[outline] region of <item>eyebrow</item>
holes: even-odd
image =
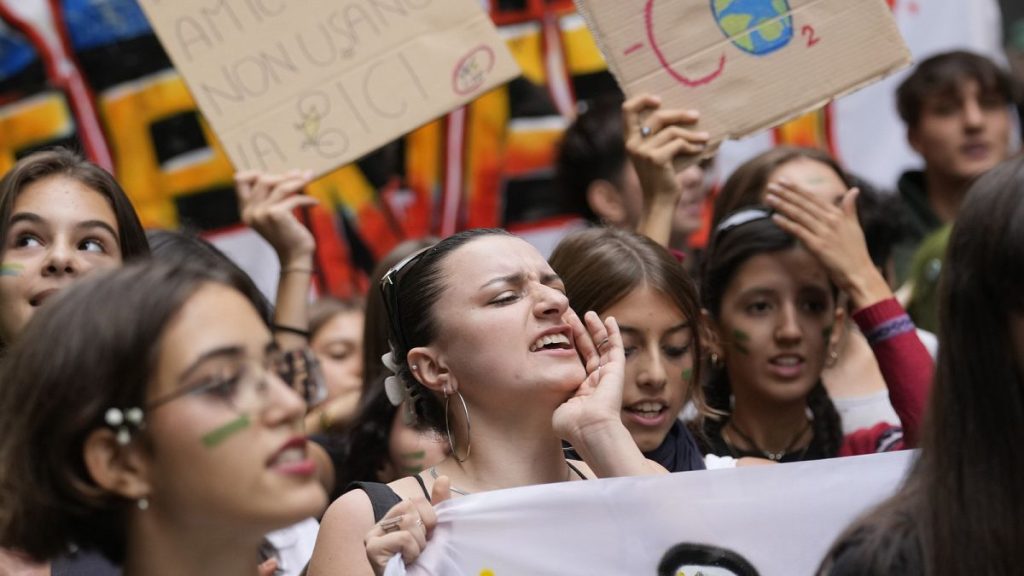
[[[85,229],[100,228],[106,230],[113,238],[118,239],[120,235],[110,225],[105,222],[97,220],[89,220],[78,223],[75,227],[77,229]]]
[[[181,382],[187,379],[204,363],[217,358],[240,358],[245,356],[245,347],[240,345],[225,346],[208,351],[201,355],[184,370],[180,375],[178,381]],[[264,357],[280,349],[275,341],[271,340],[264,346]]]
[[[183,382],[189,379],[193,373],[197,371],[203,364],[211,360],[221,358],[239,358],[244,356],[244,347],[240,346],[225,346],[204,352],[179,375],[178,382]]]
[[[505,283],[512,284],[523,284],[526,280],[526,275],[520,272],[491,279],[482,285],[481,290],[493,285]],[[554,273],[547,273],[540,276],[540,283],[546,285],[550,285],[561,281],[561,277]]]
[[[666,330],[665,334],[674,333],[691,327],[689,321],[685,321]],[[641,329],[626,325],[620,325],[619,328],[620,332],[627,334],[637,334],[641,333]]]
[[[78,223],[73,227],[76,229],[87,229],[100,228],[105,230],[117,240],[119,237],[118,233],[106,222],[99,220],[87,220]],[[10,220],[11,225],[21,222],[27,222],[39,225],[46,225],[47,223],[45,219],[37,214],[29,212],[20,212],[13,215]]]

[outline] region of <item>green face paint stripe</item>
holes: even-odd
[[[24,266],[20,264],[4,264],[0,266],[0,276],[18,276],[23,272]]]
[[[733,331],[733,337],[736,341],[745,343],[750,341],[750,336],[744,332],[735,328]]]
[[[687,368],[682,371],[682,377],[684,381],[689,382],[692,378],[693,371],[691,368]]]
[[[419,451],[400,454],[401,458],[406,459],[424,459],[427,453],[423,450]]]
[[[221,443],[238,432],[246,428],[250,425],[250,420],[248,414],[243,414],[236,419],[208,433],[202,437],[202,442],[206,447],[211,448]]]
[[[750,342],[750,336],[746,333],[735,328],[732,332],[733,339],[732,346],[738,351],[746,355],[750,354],[749,349],[744,344]]]
[[[833,327],[831,326],[827,326],[829,327],[824,328],[822,332],[823,337],[826,342],[830,340],[833,331]]]

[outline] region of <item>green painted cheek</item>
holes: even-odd
[[[826,343],[830,341],[832,334],[833,330],[833,326],[828,326],[822,330],[822,336]]]
[[[251,423],[248,414],[243,414],[234,420],[206,434],[202,437],[202,442],[206,448],[212,448],[220,444],[237,433],[249,427]]]
[[[0,265],[0,276],[9,276],[13,277],[21,275],[24,269],[24,265],[13,263]]]
[[[689,383],[692,379],[693,371],[691,368],[687,368],[682,371],[682,378],[685,382]]]
[[[750,351],[747,345],[750,341],[750,336],[741,330],[734,329],[732,334],[733,338],[732,345],[736,350],[745,355],[749,355]]]

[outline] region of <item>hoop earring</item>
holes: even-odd
[[[445,419],[447,438],[451,451],[457,462],[462,463],[469,459],[471,451],[471,446],[470,435],[471,431],[470,418],[468,411],[468,407],[460,391],[454,393],[458,395],[463,407],[466,421],[467,433],[467,448],[465,456],[460,458],[457,452],[450,429],[449,418],[449,406],[450,395],[445,391]]]

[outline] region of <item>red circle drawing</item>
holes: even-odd
[[[655,0],[647,0],[644,11],[647,38],[660,64],[675,80],[684,85],[690,87],[695,87],[707,84],[713,81],[723,72],[726,59],[725,53],[720,57],[718,66],[716,70],[705,76],[694,79],[689,78],[677,72],[667,60],[661,50],[654,36],[653,17],[653,11]]]
[[[493,49],[486,45],[480,45],[473,49],[457,62],[452,75],[452,87],[454,92],[462,97],[475,91],[485,84],[487,74],[495,67],[496,59]]]

